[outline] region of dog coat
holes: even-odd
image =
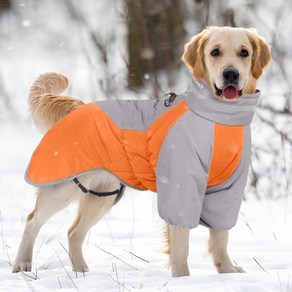
[[[105,101],[88,104],[68,114],[47,132],[33,154],[26,173],[26,181],[36,186],[47,186],[70,180],[93,171],[106,170],[115,175],[122,183],[140,190],[150,190],[158,193],[158,210],[161,217],[170,224],[182,227],[194,228],[200,223],[210,228],[219,230],[232,228],[236,223],[246,183],[251,153],[250,138],[250,125],[260,95],[260,91],[242,96],[240,100],[228,101],[220,100],[215,97],[210,87],[202,81],[192,81],[186,92],[170,100],[124,101]]]

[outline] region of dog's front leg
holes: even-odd
[[[185,228],[180,228],[172,225],[168,225],[169,243],[170,264],[171,268],[172,276],[175,277],[187,276],[190,275],[188,266],[187,262],[189,250],[189,229]]]
[[[240,267],[233,264],[232,263],[229,256],[227,251],[228,239],[228,230],[223,230],[219,231],[210,229],[209,234],[210,232],[210,235],[208,243],[208,251],[212,257],[213,259],[214,264],[216,268],[219,273],[245,273],[244,269]]]

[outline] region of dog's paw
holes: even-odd
[[[19,262],[14,264],[12,269],[12,273],[25,272],[30,272],[32,268],[31,262]]]
[[[238,266],[233,266],[233,268],[237,271],[234,273],[246,273],[246,272],[242,267]]]
[[[242,267],[234,265],[224,265],[220,263],[216,263],[215,265],[218,272],[219,273],[246,273],[246,272]]]
[[[89,272],[89,269],[87,265],[74,265],[72,268],[72,269],[74,272],[78,272],[82,273]]]

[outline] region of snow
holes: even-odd
[[[143,192],[127,189],[124,197],[116,207],[90,231],[84,243],[84,255],[92,271],[83,275],[72,272],[67,252],[67,242],[66,233],[75,217],[76,206],[71,206],[56,215],[44,226],[36,240],[32,273],[11,274],[11,266],[15,258],[27,215],[33,210],[35,198],[33,188],[26,184],[23,177],[31,154],[41,137],[31,124],[26,102],[26,97],[31,83],[38,74],[51,70],[63,72],[71,80],[68,94],[81,98],[87,102],[98,99],[115,98],[137,98],[137,93],[125,92],[126,74],[126,26],[120,15],[124,1],[99,1],[85,0],[78,7],[78,1],[50,1],[14,0],[14,13],[1,13],[0,22],[1,41],[0,46],[0,87],[10,100],[0,97],[0,291],[130,291],[200,291],[287,292],[292,290],[292,205],[290,179],[292,160],[292,145],[282,142],[279,132],[290,134],[291,115],[273,115],[263,107],[270,106],[279,111],[283,109],[287,101],[284,95],[291,96],[291,38],[286,36],[291,34],[291,1],[267,1],[253,9],[253,1],[241,0],[221,2],[236,11],[237,25],[252,25],[274,45],[280,44],[273,52],[275,61],[258,85],[263,91],[262,107],[253,120],[253,153],[252,164],[256,173],[260,174],[257,189],[249,187],[246,192],[248,200],[243,202],[238,224],[231,230],[229,248],[232,259],[246,270],[247,274],[217,274],[210,260],[205,254],[208,232],[206,228],[200,227],[191,232],[189,263],[191,276],[177,279],[171,278],[166,255],[161,252],[163,248],[163,223],[157,214],[156,195],[150,192]],[[189,81],[189,71],[183,68],[177,72],[175,93],[183,92]],[[220,1],[211,1],[210,22],[220,24],[223,20],[217,18],[222,5]],[[92,34],[96,36],[108,54],[108,65],[102,61],[102,51],[97,51],[91,40]],[[189,18],[184,25],[190,36],[198,32],[200,26],[195,18]],[[78,13],[79,21],[73,21],[72,11],[67,10],[70,2]],[[273,128],[261,120],[260,116],[271,122],[278,131],[276,135]],[[146,91],[139,93],[139,99],[149,98],[150,94]],[[277,60],[285,64],[287,72],[282,73]],[[188,0],[190,11],[194,11],[195,1]],[[166,76],[160,75],[161,80],[167,80]],[[149,74],[145,74],[145,79],[150,79]]]
[[[41,137],[30,124],[17,125],[9,123],[1,125],[0,162],[0,184],[1,188],[0,205],[1,216],[0,221],[0,291],[103,291],[209,291],[282,291],[292,291],[292,240],[291,236],[292,226],[292,206],[291,199],[274,201],[261,201],[249,200],[243,203],[237,226],[230,233],[229,251],[232,259],[246,270],[247,274],[217,274],[209,258],[205,256],[206,242],[208,234],[206,227],[199,227],[191,232],[189,262],[191,277],[171,278],[168,266],[168,258],[162,251],[164,247],[163,240],[163,223],[157,215],[156,202],[156,195],[150,192],[141,192],[128,188],[124,197],[118,205],[112,208],[111,212],[95,226],[91,230],[84,243],[84,255],[92,271],[85,274],[72,272],[67,252],[66,232],[75,217],[76,206],[70,206],[51,219],[42,229],[36,241],[33,259],[33,272],[12,274],[11,269],[21,237],[27,215],[33,209],[35,197],[33,188],[24,182],[23,175],[31,153]]]

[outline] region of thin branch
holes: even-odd
[[[261,105],[259,108],[263,110],[267,110],[272,113],[276,114],[285,115],[291,115],[291,111],[287,108],[285,108],[282,110],[278,110],[274,108],[269,105]],[[292,92],[288,92],[283,95],[285,95],[292,94]]]
[[[254,233],[243,212],[240,212],[241,216],[241,220],[246,226],[250,231],[253,236],[254,234]]]
[[[161,286],[156,289],[159,290],[163,290],[161,289],[165,288],[167,292],[169,291],[167,287],[166,286],[170,281],[172,279],[170,279]]]
[[[117,282],[119,283],[119,291],[121,291],[120,288],[121,284],[119,280],[118,271],[117,272],[116,262],[114,265],[114,268],[116,275]]]
[[[271,121],[263,117],[261,114],[257,113],[258,116],[260,120],[268,125],[272,128],[273,128],[276,133],[281,136],[283,136],[284,139],[292,145],[292,139],[288,136],[289,135],[276,128],[274,123]]]
[[[44,264],[42,264],[40,268],[43,269],[47,270],[51,264],[55,259],[57,256],[57,252],[58,254],[61,250],[60,249],[57,251],[50,257],[48,259]]]
[[[124,287],[122,288],[125,289],[130,292],[132,291],[129,289],[123,284],[119,282],[115,279],[113,277],[110,273],[109,276],[114,282],[116,282],[119,286],[119,292],[120,290],[120,286]]]
[[[110,255],[123,263],[128,266],[135,270],[139,270],[138,269],[131,265],[126,262],[118,257],[107,251],[96,245],[95,245],[97,248],[106,253]]]
[[[257,260],[253,257],[253,259],[257,264],[264,272],[268,273]]]
[[[130,251],[128,251],[124,249],[124,251],[128,253],[141,260],[145,262],[149,263],[149,261],[144,259],[145,258],[143,258],[139,256],[138,256],[132,252]]]
[[[108,220],[105,218],[104,219],[106,223],[107,227],[108,230],[113,243],[115,243],[115,242],[112,231],[109,224]]]
[[[38,280],[37,275],[32,272],[30,272],[34,275],[32,276],[30,275],[22,271],[21,270],[21,274],[22,274],[29,278],[34,280]]]
[[[59,243],[62,247],[64,250],[68,255],[71,261],[73,266],[74,266],[75,274],[76,274],[76,278],[78,278],[78,275],[76,271],[76,267],[72,257],[71,256],[67,250],[59,240]],[[57,257],[59,258],[58,254]]]
[[[57,275],[57,279],[60,286],[60,290],[61,289],[63,288],[60,281],[59,277]]]
[[[46,238],[43,238],[43,240],[40,245],[36,253],[32,262],[33,263],[34,263],[39,253],[41,248],[43,245]]]
[[[6,254],[8,259],[8,263],[12,266],[13,266],[9,255],[7,247],[8,247],[5,243]]]
[[[68,272],[59,256],[57,254],[57,256],[59,260],[67,275],[71,281],[77,292],[78,291],[79,291],[77,287],[72,278]]]

